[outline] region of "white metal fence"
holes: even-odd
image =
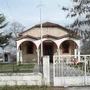
[[[54,86],[70,86],[85,85],[90,85],[90,55],[82,55],[78,56],[74,55],[62,55],[58,56],[54,56],[53,65],[53,72]]]

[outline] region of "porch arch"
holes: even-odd
[[[51,64],[53,61],[53,55],[56,55],[57,53],[57,49],[58,47],[56,43],[52,40],[43,40],[43,46],[42,44],[43,48],[43,56],[44,56],[48,55],[50,59]],[[39,49],[40,52],[38,53],[41,53],[41,43],[39,46],[40,51]]]
[[[20,57],[22,57],[22,60],[19,60],[23,63],[28,63],[33,62],[37,62],[37,51],[36,53],[37,48],[35,44],[31,41],[30,40],[28,41],[29,40],[25,41],[27,40],[24,41],[20,44],[18,48],[20,52]]]
[[[18,41],[17,42],[17,50],[19,50],[20,45],[24,42],[32,42],[36,47],[37,49],[37,46],[33,40],[26,38]]]
[[[60,50],[60,54],[67,54],[71,55],[78,54],[78,51],[79,47],[77,43],[73,40],[70,39],[69,41],[68,39],[63,41],[62,40],[62,44],[61,42],[59,48]]]
[[[56,40],[45,38],[43,38],[42,41],[42,43],[46,41],[53,41],[51,42],[55,43],[55,44],[58,48],[57,42],[56,44]],[[41,39],[37,45],[37,48],[39,48],[41,44]]]
[[[60,46],[64,41],[69,40],[70,40],[76,43],[79,48],[80,46],[80,40],[76,40],[71,38],[65,38],[61,39],[58,45],[60,48]]]

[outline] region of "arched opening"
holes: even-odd
[[[75,50],[79,49],[78,48],[77,44],[73,41],[71,40],[66,40],[62,42],[60,46],[60,53],[61,55],[64,54],[74,55],[75,54]]]
[[[25,41],[21,43],[19,47],[20,51],[22,51],[22,55],[23,63],[25,63],[36,62],[37,60],[36,46],[33,42],[29,41]]]
[[[43,56],[49,56],[50,60],[50,63],[53,63],[53,55],[57,54],[57,47],[56,43],[51,40],[47,40],[43,41]],[[41,52],[41,45],[39,46],[40,50],[40,54]]]

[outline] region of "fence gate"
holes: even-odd
[[[73,55],[69,55],[65,56],[63,55],[61,56],[54,56],[53,63],[53,77],[54,81],[52,82],[54,82],[54,86],[75,86],[86,85],[90,85],[90,55],[83,55],[77,56]]]

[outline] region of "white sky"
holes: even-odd
[[[40,8],[37,6],[40,4],[40,0],[0,0],[0,13],[4,13],[7,18],[9,22],[17,21],[24,25],[25,26],[29,27],[36,24],[40,22]],[[62,6],[65,6],[70,7],[71,5],[71,0],[42,0],[43,4],[42,11],[42,20],[43,22],[48,21],[49,21],[60,24],[65,26],[66,25],[67,25],[73,21],[72,19],[67,19],[65,18],[67,14],[65,14],[67,13],[61,10]]]

